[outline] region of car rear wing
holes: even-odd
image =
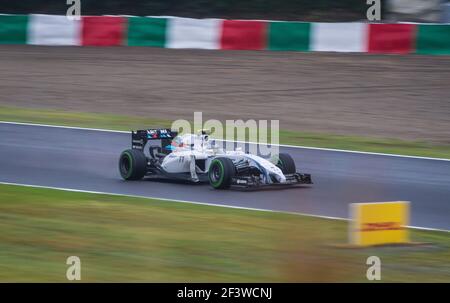
[[[159,146],[161,147],[165,146],[170,145],[172,141],[178,134],[178,133],[169,129],[149,129],[145,130],[140,130],[132,131],[132,148],[135,149],[143,150],[148,141],[159,141]]]

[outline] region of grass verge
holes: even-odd
[[[439,282],[450,282],[450,238],[447,232],[411,231],[413,241],[433,242],[434,247],[390,247],[362,249],[339,249],[329,245],[346,242],[347,222],[287,214],[242,210],[139,198],[122,197],[109,195],[80,193],[6,185],[0,185],[0,282],[65,282],[66,258],[74,255],[81,258],[81,281],[172,282],[302,282],[309,281],[322,282],[329,281],[352,282],[366,282],[367,257],[375,255],[382,259],[382,281]]]
[[[311,133],[286,130],[280,130],[280,143],[299,146],[305,146],[325,148],[396,154],[450,159],[450,145],[439,145],[421,141],[407,141],[389,138],[360,137],[356,136],[347,136],[319,133]],[[114,130],[123,130],[128,131],[132,129],[140,129],[148,127],[170,127],[172,121],[134,116],[117,115],[101,113],[85,113],[69,112],[54,110],[30,109],[0,106],[0,120],[4,121],[17,122],[39,123],[43,124],[84,127],[91,128],[100,128]]]

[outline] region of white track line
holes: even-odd
[[[223,204],[217,204],[201,202],[197,202],[185,200],[171,199],[155,197],[144,196],[113,193],[97,191],[82,190],[76,189],[47,186],[45,186],[28,184],[5,182],[0,181],[0,184],[7,185],[29,187],[33,188],[48,189],[72,192],[95,194],[117,196],[148,199],[152,199],[170,202],[186,203],[191,204],[218,207],[234,209],[255,211],[276,213],[294,215],[318,218],[324,219],[346,221],[350,220],[347,218],[329,216],[315,215],[297,212],[281,211],[265,209],[253,208],[247,207],[235,206]],[[450,230],[424,227],[412,226],[407,226],[407,228],[421,230],[429,231],[450,232]]]
[[[56,125],[40,124],[34,123],[16,122],[4,121],[0,121],[1,124],[21,125],[25,126],[29,126],[48,127],[53,128],[72,129],[76,130],[97,131],[103,132],[122,133],[131,133],[127,131],[111,130],[106,129],[90,128],[81,127],[65,126]]]
[[[0,184],[4,185],[8,185],[28,187],[46,189],[60,190],[63,191],[85,193],[96,194],[118,196],[136,198],[152,199],[165,201],[170,202],[175,202],[209,206],[237,209],[246,210],[268,212],[279,213],[295,215],[300,215],[304,216],[321,218],[335,220],[348,220],[348,219],[340,217],[325,216],[300,213],[297,212],[279,211],[267,209],[252,208],[248,207],[236,206],[224,204],[218,204],[203,202],[198,202],[186,200],[172,199],[156,197],[149,196],[135,195],[123,194],[106,192],[75,189],[61,187],[57,187],[37,185],[19,183],[15,183],[7,182],[0,181]]]
[[[371,152],[358,151],[327,148],[312,147],[306,146],[302,146],[282,144],[277,145],[281,147],[294,148],[314,150],[327,151],[347,153],[362,154],[370,155],[383,156],[405,158],[417,159],[428,160],[445,161],[450,162],[450,159],[428,157],[414,156],[394,154]],[[130,133],[130,131],[125,131],[91,128],[79,127],[67,126],[53,125],[32,123],[4,121],[0,121],[0,124],[25,125],[23,126],[34,126],[56,128],[71,129],[78,130],[95,131],[117,133]],[[244,143],[259,144],[252,142],[237,141],[225,140],[218,140],[220,141],[229,142]]]

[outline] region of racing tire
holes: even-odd
[[[121,175],[124,180],[139,180],[143,178],[147,171],[147,159],[145,155],[142,151],[134,149],[129,149],[122,152],[119,161],[119,170]]]
[[[296,167],[295,162],[289,154],[284,153],[280,153],[278,156],[278,160],[276,165],[282,170],[283,174],[292,174],[296,173]]]
[[[233,176],[234,178],[235,172],[235,168],[234,164],[232,160],[228,158],[219,157],[212,160],[208,172],[208,177],[210,185],[215,189],[226,189],[230,188],[232,181]]]

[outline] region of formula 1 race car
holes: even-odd
[[[177,132],[173,132],[169,129],[149,129],[132,131],[132,148],[122,152],[119,161],[119,171],[124,180],[138,180],[147,177],[169,178],[194,182],[208,182],[214,189],[228,189],[231,185],[249,188],[266,185],[299,184],[312,184],[311,175],[297,173],[295,163],[290,154],[280,153],[274,162],[252,154],[246,153],[239,149],[227,151],[217,146],[215,140],[210,140],[207,131],[202,130],[197,134],[187,134],[178,136]]]

